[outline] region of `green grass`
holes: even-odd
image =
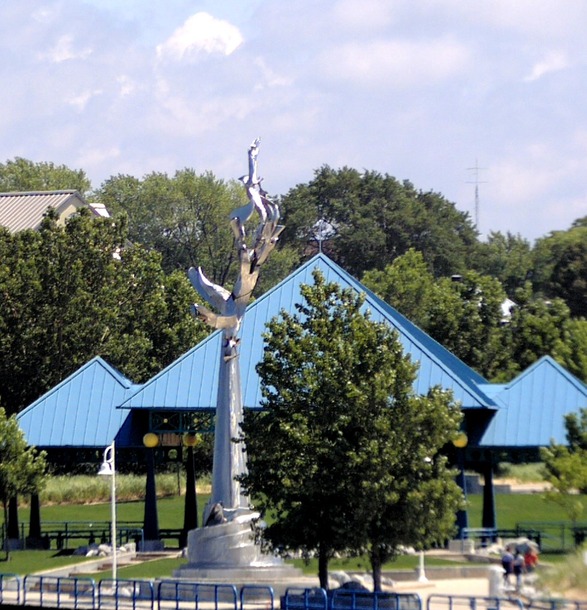
[[[496,508],[497,524],[499,528],[508,529],[513,528],[518,522],[535,521],[570,521],[561,507],[551,502],[547,502],[541,494],[496,494]],[[468,510],[470,527],[481,527],[482,509],[482,494],[468,495],[469,508]],[[580,496],[584,509],[585,518],[587,521],[587,496]]]
[[[500,528],[513,528],[519,521],[569,521],[561,508],[544,500],[541,494],[497,494],[496,499],[497,522]],[[53,551],[13,551],[9,562],[0,562],[0,573],[28,574],[86,560],[82,557],[72,557]],[[41,521],[110,521],[111,502],[96,504],[70,505],[41,505]],[[145,578],[168,577],[187,560],[178,558],[161,560],[119,568],[119,578]],[[164,528],[180,528],[183,524],[185,496],[176,496],[158,499],[159,527]],[[117,502],[117,520],[142,522],[144,515],[144,503],[140,501]],[[369,570],[368,560],[364,558],[334,559],[330,564],[330,570],[361,571]],[[469,495],[469,523],[471,527],[481,527],[482,495]],[[412,569],[417,566],[418,556],[403,556],[386,565],[384,569]],[[295,564],[309,574],[317,574],[317,565],[313,559],[307,566],[302,560],[295,560]],[[19,507],[19,521],[28,523],[29,507]],[[200,520],[208,495],[199,493],[198,500]],[[445,560],[426,557],[426,565],[447,565]],[[111,576],[107,571],[91,577],[97,580]],[[587,496],[581,496],[583,503],[587,510]],[[558,564],[564,556],[552,557]],[[552,561],[550,557],[544,556],[544,560]]]
[[[61,567],[76,563],[81,563],[93,559],[78,556],[74,557],[55,550],[39,550],[37,551],[28,550],[24,551],[11,551],[9,555],[9,561],[5,560],[4,553],[0,562],[0,573],[7,574],[12,574],[25,575]]]

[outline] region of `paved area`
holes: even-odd
[[[390,590],[395,592],[404,593],[418,593],[424,603],[429,596],[434,594],[443,595],[454,595],[477,596],[485,597],[489,595],[490,586],[489,583],[489,578],[462,578],[460,579],[451,579],[431,580],[427,583],[423,583],[416,581],[409,581],[396,583]]]

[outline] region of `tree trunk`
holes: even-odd
[[[5,561],[9,561],[10,557],[10,553],[8,541],[8,502],[4,498],[3,502],[4,522],[4,533]]]
[[[328,563],[329,559],[325,548],[321,543],[319,547],[318,566],[318,572],[320,587],[328,591]]]
[[[374,591],[377,592],[381,591],[382,579],[382,564],[381,559],[379,555],[376,551],[371,551],[371,562],[373,582]]]

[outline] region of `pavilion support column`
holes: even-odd
[[[22,540],[20,539],[20,535],[18,517],[18,498],[15,496],[8,501],[8,521],[6,529],[7,537],[7,541],[6,541],[8,550],[17,550],[22,548]]]
[[[180,545],[182,548],[187,545],[187,541],[188,531],[198,528],[197,500],[196,481],[194,463],[194,454],[192,445],[187,445],[186,476],[186,489],[184,513],[184,521]]]
[[[495,498],[493,480],[493,469],[492,456],[489,456],[489,458],[484,465],[483,472],[484,479],[483,496],[482,523],[483,528],[497,528],[495,505]]]
[[[30,507],[29,530],[29,536],[27,537],[26,544],[28,548],[42,548],[41,529],[40,502],[39,495],[36,493],[32,493],[30,499]]]
[[[147,467],[145,497],[144,513],[143,532],[144,538],[141,551],[155,551],[162,550],[164,546],[163,542],[160,538],[158,520],[155,474],[155,469],[154,448],[145,443],[147,445],[146,452],[146,463]]]

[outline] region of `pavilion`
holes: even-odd
[[[560,444],[566,443],[564,415],[587,407],[587,387],[547,355],[507,384],[491,384],[324,255],[320,253],[305,263],[280,283],[249,305],[241,331],[240,369],[244,408],[259,409],[261,402],[260,382],[254,366],[262,359],[264,325],[282,310],[293,312],[295,304],[301,302],[301,284],[313,284],[313,269],[319,269],[327,280],[366,294],[365,305],[373,320],[386,322],[397,331],[404,350],[420,367],[413,387],[417,393],[424,394],[435,385],[451,391],[463,410],[463,431],[466,435],[466,447],[454,448],[453,459],[464,468],[473,468],[484,476],[483,527],[496,527],[492,474],[494,465],[507,454],[510,461],[523,461],[553,440]],[[216,331],[145,383],[137,386],[99,357],[95,357],[20,413],[18,420],[28,442],[49,452],[66,449],[81,452],[101,450],[115,440],[117,450],[142,450],[144,435],[157,435],[158,452],[180,447],[183,435],[211,428],[216,402],[220,348],[220,331]],[[461,528],[467,526],[466,515],[458,521]]]

